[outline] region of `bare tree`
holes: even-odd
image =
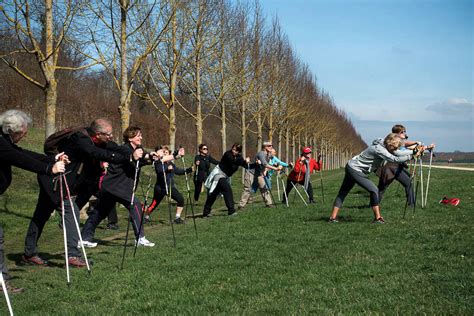
[[[76,14],[81,8],[81,2],[69,0],[69,1],[53,3],[53,0],[36,1],[20,0],[15,0],[7,6],[0,6],[0,10],[3,14],[5,25],[8,29],[3,31],[14,33],[18,41],[18,46],[11,50],[0,53],[0,59],[18,74],[35,86],[43,91],[45,99],[45,134],[49,137],[55,130],[57,99],[57,70],[76,70],[88,66],[72,68],[59,66],[58,61],[61,47]],[[26,71],[22,65],[18,63],[18,59],[25,54],[33,57],[40,70],[41,78],[36,77],[34,73]]]

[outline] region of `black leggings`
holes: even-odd
[[[341,186],[338,194],[334,202],[334,207],[342,207],[343,202],[345,198],[350,191],[356,183],[370,193],[370,206],[379,206],[379,191],[375,184],[370,181],[367,176],[357,172],[351,168],[346,164],[345,171],[345,176],[343,182]]]
[[[153,200],[150,206],[147,211],[150,213],[156,208],[167,194],[166,193],[166,189],[159,186],[155,185],[154,191],[154,195]],[[177,207],[184,207],[185,202],[183,197],[181,193],[173,186],[171,189],[171,198],[177,202]]]

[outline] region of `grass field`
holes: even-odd
[[[313,182],[318,203],[306,208],[297,197],[288,209],[282,205],[274,209],[263,209],[261,196],[256,195],[253,203],[236,216],[226,217],[221,198],[213,209],[214,217],[207,219],[197,218],[198,239],[195,234],[191,218],[185,225],[175,226],[177,246],[173,246],[166,205],[160,206],[154,224],[145,226],[146,236],[158,245],[153,248],[139,248],[134,259],[131,254],[133,248],[129,248],[123,271],[119,270],[126,225],[126,211],[119,207],[120,231],[97,230],[98,247],[87,252],[94,261],[90,277],[83,269],[72,269],[72,285],[68,288],[62,255],[63,249],[62,232],[55,217],[50,220],[39,242],[40,254],[49,259],[52,265],[42,268],[20,265],[26,229],[36,204],[37,187],[34,175],[15,169],[13,186],[0,198],[1,221],[6,231],[6,254],[15,285],[25,287],[25,293],[11,296],[14,311],[18,315],[77,314],[81,315],[156,314],[302,314],[310,313],[327,314],[474,314],[474,271],[473,267],[474,223],[473,178],[471,172],[432,169],[428,208],[408,212],[403,220],[404,198],[398,184],[393,184],[382,203],[382,214],[388,223],[384,225],[373,225],[367,194],[357,187],[352,191],[340,213],[342,221],[336,224],[327,224],[333,200],[342,181],[343,170],[324,172],[325,204],[321,200],[319,178],[315,176]],[[445,195],[462,199],[458,207],[439,205],[438,201]],[[234,196],[237,201],[242,189],[234,178]],[[1,298],[0,315],[7,312],[5,301]],[[195,211],[201,215],[203,197]],[[184,183],[181,178],[180,187],[184,190]]]

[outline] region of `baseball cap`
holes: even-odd
[[[310,147],[305,147],[302,152],[305,154],[307,154],[312,152]]]

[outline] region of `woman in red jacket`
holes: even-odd
[[[307,193],[309,199],[309,203],[315,203],[313,196],[313,191],[310,179],[310,174],[317,170],[319,171],[321,168],[321,160],[319,156],[317,161],[311,157],[312,152],[310,147],[305,147],[302,152],[298,160],[294,163],[294,168],[289,175],[287,180],[286,193],[287,197],[294,185],[298,184],[302,185]],[[287,203],[284,197],[283,204]]]

